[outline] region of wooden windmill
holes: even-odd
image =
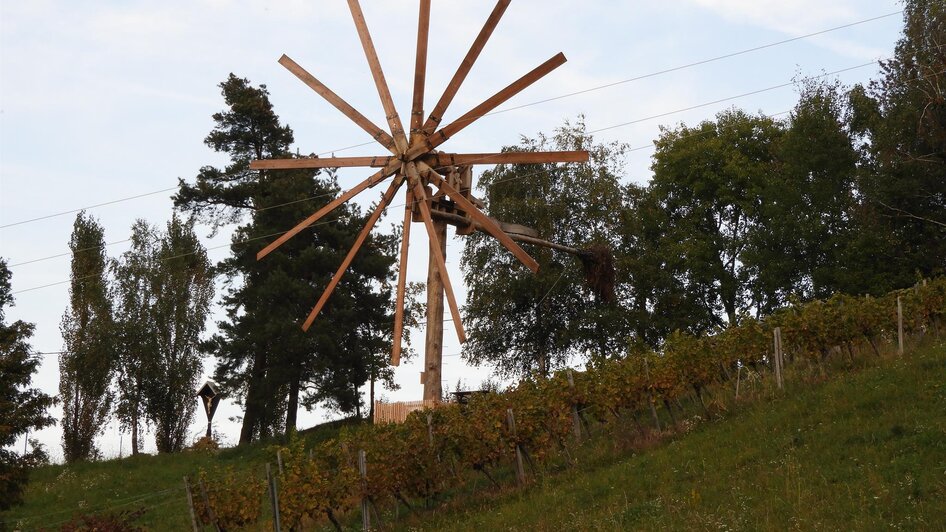
[[[515,240],[561,248],[538,238],[536,233],[520,226],[502,224],[481,212],[483,204],[471,195],[472,183],[471,164],[532,164],[588,161],[588,153],[584,151],[457,154],[439,152],[437,148],[459,132],[565,62],[564,54],[557,54],[449,124],[440,128],[442,118],[510,2],[499,0],[438,102],[424,121],[423,111],[431,0],[420,0],[413,93],[409,136],[396,110],[358,0],[348,0],[349,7],[385,113],[390,132],[381,129],[285,54],[278,61],[282,65],[386,148],[391,155],[371,157],[346,157],[257,160],[250,165],[254,169],[277,169],[371,167],[380,169],[298,224],[259,252],[256,258],[261,259],[292,237],[356,195],[394,177],[347,255],[303,324],[303,329],[307,330],[321,310],[373,227],[399,190],[406,185],[406,207],[404,213],[391,364],[398,365],[404,320],[404,301],[410,228],[412,221],[423,222],[430,241],[428,280],[427,335],[424,377],[424,399],[439,400],[441,395],[441,368],[443,321],[443,297],[444,291],[460,343],[466,339],[454,293],[445,264],[446,225],[454,225],[459,234],[469,234],[478,229],[494,237],[532,271],[537,271],[539,265]]]

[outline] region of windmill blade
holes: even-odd
[[[318,314],[324,306],[330,296],[362,245],[392,198],[403,182],[403,177],[399,173],[385,192],[380,201],[356,239],[351,249],[334,275],[317,303],[306,319],[302,327],[304,331],[308,330]]]
[[[563,53],[559,53],[517,80],[453,122],[428,137],[426,142],[411,149],[408,153],[409,160],[434,149],[454,135],[517,94],[567,61]]]
[[[411,142],[415,142],[415,137],[420,135],[424,120],[423,114],[429,31],[431,0],[420,0],[417,45],[415,60],[415,71],[412,106],[410,121]]]
[[[457,154],[441,153],[422,156],[417,159],[435,168],[450,166],[466,166],[478,164],[537,164],[554,163],[585,162],[589,161],[589,151],[552,151],[550,152],[512,152],[490,153]]]
[[[460,343],[465,343],[466,338],[459,311],[446,267],[444,257],[441,251],[441,244],[434,227],[428,203],[429,199],[419,177],[416,167],[413,163],[408,163],[409,175],[413,183],[414,195],[418,205],[431,243],[430,246],[431,252],[434,256],[438,271],[442,281],[453,321]]]
[[[405,212],[404,214],[397,287],[393,339],[393,346],[391,358],[391,364],[395,366],[399,365],[401,350],[401,344],[403,332],[405,298],[410,230],[413,205],[413,193],[411,188],[407,186],[406,191]]]
[[[488,40],[509,4],[512,0],[499,0],[452,78],[438,102],[435,106],[423,127],[423,133],[427,135],[431,134],[441,122],[443,116]]]
[[[284,54],[278,62],[337,109],[354,122],[392,153],[396,153],[396,147],[393,137],[374,124],[367,118],[290,58]]]
[[[327,158],[315,157],[284,159],[275,159],[255,160],[250,163],[250,169],[257,170],[284,169],[303,169],[326,168],[357,167],[386,167],[395,160],[393,156],[364,156],[362,157],[331,157]]]
[[[308,217],[257,253],[257,260],[260,260],[294,236],[317,221],[324,216],[359,193],[375,185],[396,171],[396,168],[389,171],[390,166],[377,172],[347,191],[337,198],[333,200],[313,214]]]
[[[589,153],[585,151],[552,151],[550,152],[512,152],[459,154],[441,153],[424,155],[416,159],[436,168],[450,166],[465,166],[479,164],[533,164],[583,162],[589,161]],[[326,158],[316,157],[255,160],[250,163],[250,169],[258,170],[331,168],[350,167],[384,167],[399,161],[393,156],[363,156],[361,157],[332,157]]]
[[[514,255],[517,259],[534,272],[538,271],[539,265],[536,261],[501,229],[494,219],[487,216],[467,199],[461,193],[451,186],[438,174],[422,163],[418,167],[423,171],[427,171],[428,178],[442,191],[448,195],[460,208],[468,214],[487,232],[495,238]]]
[[[358,0],[348,0],[349,7],[368,63],[384,109],[391,133],[395,141],[399,153],[406,153],[408,145],[401,121],[395,107],[387,84],[361,8]]]

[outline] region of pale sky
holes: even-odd
[[[68,302],[69,238],[75,213],[21,224],[17,222],[138,195],[153,194],[88,210],[105,228],[108,256],[121,255],[136,217],[162,226],[172,213],[171,193],[179,177],[191,181],[202,165],[226,163],[201,142],[213,126],[211,114],[225,108],[217,86],[231,72],[268,87],[277,115],[295,131],[296,145],[302,153],[335,151],[340,155],[383,155],[381,146],[337,150],[372,140],[276,62],[285,52],[377,124],[386,124],[346,3],[340,0],[239,2],[226,0],[83,2],[41,1],[0,3],[0,227],[0,253],[11,266],[16,303],[7,316],[37,324],[32,345],[37,352],[57,352],[63,347],[59,324]],[[891,0],[723,0],[613,1],[513,0],[445,118],[446,124],[561,50],[569,61],[504,105],[509,108],[644,75],[899,11],[903,5]],[[876,60],[890,56],[902,26],[900,14],[681,70],[481,118],[442,147],[455,152],[489,152],[516,143],[521,134],[550,133],[566,120],[583,114],[591,131],[629,122],[636,123],[599,132],[596,139],[630,144],[624,179],[644,184],[650,177],[651,146],[660,125],[694,124],[730,106],[771,114],[791,110],[797,96],[792,86],[707,105],[700,105],[783,84],[801,75],[818,75],[874,62],[836,75],[845,84],[877,78]],[[362,0],[362,6],[402,120],[409,120],[416,33],[417,0]],[[433,0],[426,108],[432,107],[491,10],[493,1]],[[459,379],[474,387],[490,374],[490,368],[468,368],[457,355],[461,351],[451,327],[445,327],[444,386],[452,389]],[[411,361],[396,370],[401,391],[381,393],[392,401],[420,399],[419,362]],[[215,427],[231,445],[237,440],[240,425],[227,419],[241,410],[226,400],[216,414]],[[58,393],[58,359],[47,354],[33,384],[49,394]],[[112,424],[97,441],[106,458],[129,452],[128,439]],[[424,281],[426,241],[418,225],[411,247],[410,280]],[[465,292],[457,261],[463,242],[451,233],[447,259],[461,304]],[[61,460],[61,430],[54,426],[37,434],[55,460]],[[215,262],[228,255],[229,232],[204,240]],[[338,416],[330,411],[300,412],[300,428]],[[340,172],[340,185],[345,189],[363,178],[365,170],[349,169]],[[206,422],[198,410],[192,433],[200,433]],[[387,231],[401,210],[378,225]],[[380,191],[361,196],[365,203],[375,200]],[[145,450],[154,451],[153,437],[147,436]]]

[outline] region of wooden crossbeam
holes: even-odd
[[[421,163],[418,167],[422,172],[426,171],[428,179],[455,202],[459,208],[465,212],[489,234],[495,238],[514,255],[517,259],[534,272],[538,271],[539,263],[533,258],[505,233],[494,220],[486,215],[478,208],[465,198],[464,195],[448,184],[445,179],[432,169]]]
[[[485,45],[509,4],[511,0],[499,0],[452,78],[438,102],[433,109],[423,127],[424,134],[428,135],[433,133],[442,120],[443,116]]]
[[[392,153],[396,153],[396,146],[393,138],[372,122],[294,61],[284,54],[278,62],[356,124]]]
[[[443,153],[422,155],[415,160],[436,168],[448,166],[466,166],[480,164],[532,164],[586,162],[590,159],[587,151],[553,151],[551,152],[515,152],[458,154]],[[384,167],[398,162],[394,156],[360,156],[356,157],[321,157],[255,160],[250,163],[250,168],[255,170],[274,169],[301,169],[355,167]]]
[[[422,183],[417,169],[412,161],[407,166],[415,197],[431,243],[430,248],[437,264],[438,272],[441,277],[453,321],[460,343],[465,343],[466,337],[456,300],[446,267],[445,260],[441,250],[440,242],[433,224],[426,191]]]
[[[412,148],[407,155],[407,159],[411,160],[426,152],[431,151],[454,135],[543,77],[566,62],[565,54],[559,53],[506,87],[450,124],[430,135],[425,142]]]
[[[359,193],[375,185],[385,178],[391,175],[397,170],[395,168],[388,173],[389,166],[377,172],[368,178],[364,180],[305,219],[271,243],[257,253],[257,260],[260,260],[294,236],[317,221],[324,216]]]
[[[402,237],[400,253],[394,322],[393,345],[391,357],[391,365],[399,366],[404,320],[404,313],[409,244],[410,230],[412,220],[413,200],[413,192],[411,187],[406,187],[405,209],[403,221]]]
[[[385,112],[387,121],[399,153],[406,153],[408,146],[407,139],[399,116],[394,105],[384,74],[369,32],[360,4],[358,0],[348,0],[348,4],[368,63],[383,107]]]
[[[431,0],[420,0],[418,23],[418,33],[415,60],[415,72],[411,115],[410,122],[411,143],[416,142],[424,122],[423,114],[429,30]]]
[[[393,197],[404,181],[399,173],[385,192],[377,206],[370,216],[365,225],[357,237],[353,245],[331,280],[315,306],[307,317],[302,327],[304,331],[308,330],[341,279],[370,232]]]

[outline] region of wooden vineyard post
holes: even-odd
[[[518,483],[522,486],[525,482],[522,452],[517,440],[515,444],[516,464],[516,474]],[[514,440],[517,439],[514,413],[511,408],[507,410],[507,420],[510,432]]]
[[[898,355],[903,357],[904,351],[904,345],[903,322],[903,316],[901,296],[897,296],[897,309],[898,331]]]
[[[431,449],[433,449],[434,445],[432,427],[432,414],[428,413],[426,417],[427,425],[428,439],[428,443]]]
[[[442,359],[443,337],[444,307],[444,286],[442,278],[439,274],[435,256],[434,243],[431,242],[431,249],[428,267],[427,292],[427,311],[424,385],[423,400],[428,400],[440,402],[442,398]],[[434,227],[439,241],[441,254],[446,255],[446,223],[441,221],[434,221]]]
[[[645,378],[647,382],[648,390],[648,401],[655,425],[657,431],[661,433],[661,428],[658,415],[656,411],[652,390],[650,388],[649,366],[646,356],[642,359],[644,360]]]
[[[776,327],[773,331],[773,359],[777,385],[778,389],[782,389],[783,385],[782,374],[782,351],[780,327]]]
[[[580,443],[582,438],[581,431],[581,424],[577,404],[573,403],[571,407],[572,412],[573,430],[574,436],[577,443]],[[569,387],[572,392],[575,388],[573,374],[572,370],[569,367],[566,374]]]
[[[284,472],[283,467],[283,462],[281,456],[281,449],[277,450],[277,457],[278,471],[281,476]]]
[[[187,476],[183,477],[188,504],[189,512],[191,520],[193,532],[198,532],[199,528],[198,528],[196,516],[194,508],[192,493],[190,487],[189,482]]]
[[[199,479],[199,487],[204,506],[205,506],[207,514],[214,528],[218,532],[220,532],[220,527],[214,511],[210,503],[209,497],[202,479]]]
[[[279,511],[278,488],[276,481],[272,474],[270,463],[266,463],[266,474],[268,483],[270,502],[273,514],[273,523],[275,532],[281,532],[281,528]]]
[[[739,396],[739,389],[741,373],[741,364],[737,364],[737,378],[735,388],[735,399],[738,400]]]
[[[363,530],[367,531],[371,529],[367,492],[366,454],[364,450],[359,450],[358,455],[358,466],[363,492],[361,499],[362,526]]]

